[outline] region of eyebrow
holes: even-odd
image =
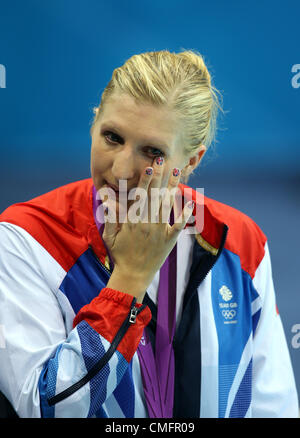
[[[166,143],[162,142],[158,139],[153,137],[144,139],[143,142],[144,143],[151,147],[164,149],[164,152],[168,153],[170,149],[170,148]],[[102,123],[102,129],[104,128],[109,129],[109,128],[113,129],[118,132],[122,132],[122,128],[119,125],[112,121],[106,121]]]

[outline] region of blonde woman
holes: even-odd
[[[114,71],[111,80],[105,89],[91,127],[91,178],[66,185],[29,201],[11,206],[0,215],[0,323],[4,330],[5,348],[0,349],[0,388],[20,417],[149,417],[153,418],[242,417],[280,417],[297,416],[297,397],[292,369],[282,326],[276,307],[267,239],[258,226],[248,217],[235,209],[203,196],[186,186],[190,174],[196,169],[214,138],[219,100],[203,58],[196,50],[173,53],[166,50],[135,55]]]

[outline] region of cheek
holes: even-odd
[[[100,141],[98,141],[92,143],[91,152],[91,161],[92,165],[94,168],[98,168],[102,167],[105,160],[106,155],[103,147]]]
[[[94,147],[92,147],[91,152],[91,169],[92,175],[96,172],[97,168],[99,165],[99,160],[97,152]]]
[[[90,163],[91,175],[95,185],[97,186],[101,184],[102,176],[105,171],[109,165],[108,161],[104,154],[99,146],[100,145],[92,145],[91,152],[91,159]]]

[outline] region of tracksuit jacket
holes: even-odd
[[[145,342],[144,329],[152,343],[155,338],[157,308],[156,304],[159,276],[157,272],[141,304],[129,294],[106,287],[111,271],[107,254],[94,219],[91,178],[66,185],[29,201],[10,206],[0,216],[0,327],[2,339],[0,346],[0,388],[20,417],[112,417],[117,418],[148,417],[137,347]],[[187,225],[179,235],[177,246],[176,327],[173,345],[175,357],[175,382],[173,418],[219,417],[298,417],[298,400],[292,368],[282,325],[276,304],[267,239],[263,232],[249,217],[235,209],[204,196],[203,214],[204,225],[200,232],[189,234]],[[193,198],[198,203],[197,192],[191,189]],[[182,193],[187,186],[180,184]]]

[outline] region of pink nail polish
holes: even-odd
[[[180,172],[181,171],[177,168],[174,168],[173,171],[173,176],[175,177],[179,176]]]
[[[156,164],[161,165],[162,165],[164,160],[163,157],[157,157],[156,160]]]

